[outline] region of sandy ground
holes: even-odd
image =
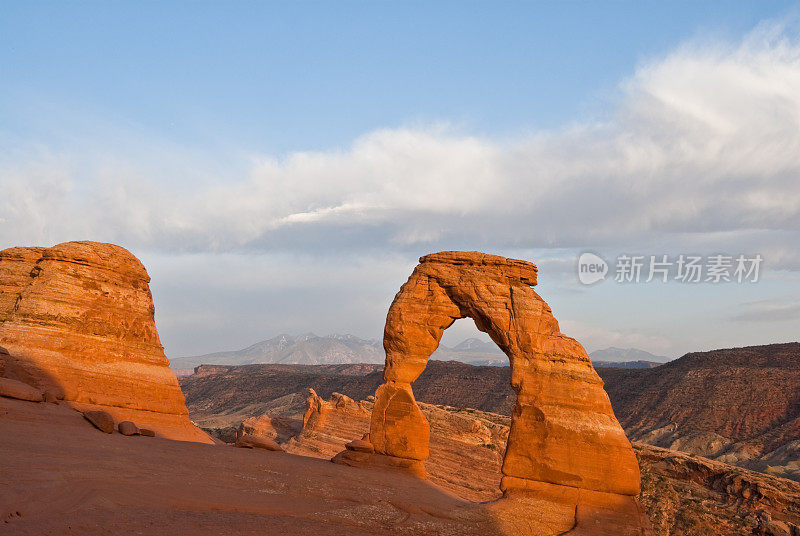
[[[135,436],[107,435],[93,428],[80,414],[66,407],[0,398],[0,535],[127,534],[259,534],[323,535],[410,534],[502,534],[488,506],[464,501],[426,482],[400,473],[342,466],[323,460],[288,454]]]

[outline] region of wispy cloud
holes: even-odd
[[[800,320],[800,296],[794,296],[781,299],[763,300],[743,304],[743,309],[736,314],[731,316],[732,320],[740,322],[784,322]]]

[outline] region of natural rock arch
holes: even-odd
[[[468,317],[506,353],[511,363],[511,384],[517,395],[503,467],[503,490],[526,488],[534,481],[625,495],[637,495],[640,490],[639,467],[631,446],[613,412],[608,396],[585,351],[577,341],[562,334],[549,306],[531,287],[537,283],[537,267],[531,263],[477,252],[451,252],[425,255],[395,298],[388,312],[384,335],[384,347],[386,352],[385,383],[378,388],[371,423],[370,438],[376,453],[387,456],[390,465],[409,466],[428,458],[429,425],[415,402],[411,384],[423,371],[431,354],[438,346],[443,332],[457,319]]]

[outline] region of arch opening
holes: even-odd
[[[444,332],[438,348],[430,357],[435,360],[450,360],[454,359],[473,364],[500,364],[504,365],[508,363],[507,357],[491,339],[488,335],[478,330],[472,318],[466,317],[457,320]]]

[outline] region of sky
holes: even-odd
[[[282,333],[348,333],[379,340],[390,302],[422,254],[443,250],[478,250],[532,261],[539,266],[539,294],[549,302],[563,330],[591,351],[611,346],[639,348],[673,358],[690,351],[799,340],[800,319],[800,2],[769,2],[75,2],[7,2],[0,13],[0,248],[88,240],[117,243],[135,253],[149,270],[160,336],[169,358],[240,348]],[[620,255],[675,259],[684,256],[760,259],[758,280],[684,283],[671,271],[667,281],[616,282]],[[578,257],[592,251],[610,264],[607,279],[588,286],[579,281]],[[460,320],[445,335],[445,345],[479,334],[469,320]]]

